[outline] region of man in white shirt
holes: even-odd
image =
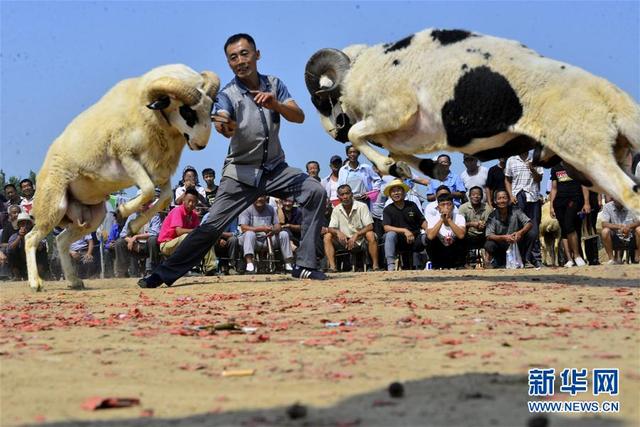
[[[453,198],[451,194],[441,194],[437,199],[438,205],[437,210],[439,214],[435,215],[432,214],[426,217],[427,223],[427,235],[428,244],[427,251],[431,260],[434,269],[463,267],[465,260],[465,246],[463,242],[466,232],[466,222],[464,217],[458,213],[454,212]]]
[[[485,167],[480,165],[478,160],[474,157],[466,154],[464,154],[463,159],[464,165],[466,169],[461,173],[460,177],[467,191],[467,200],[469,197],[469,189],[475,186],[481,187],[483,190],[483,198],[482,200],[486,202],[488,199],[488,190],[486,186],[488,175],[488,169]]]
[[[530,218],[533,228],[533,232],[536,237],[530,252],[526,254],[525,262],[530,262],[534,267],[538,268],[542,266],[539,236],[539,229],[541,218],[541,205],[540,184],[543,174],[543,167],[534,167],[528,152],[524,152],[517,156],[513,156],[508,159],[504,170],[505,180],[505,186],[513,205],[521,209],[526,216]]]

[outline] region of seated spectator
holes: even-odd
[[[437,163],[447,168],[448,174],[444,181],[441,181],[434,178],[431,179],[429,187],[427,191],[427,200],[430,202],[434,202],[438,199],[436,193],[438,188],[443,185],[447,186],[453,197],[454,204],[456,208],[460,206],[462,200],[465,196],[466,189],[461,179],[450,170],[451,162],[450,156],[446,154],[442,154],[437,157]]]
[[[149,203],[140,208],[140,212],[136,212],[128,217],[123,227],[115,244],[116,264],[116,277],[129,277],[128,271],[131,264],[132,259],[145,258],[145,274],[153,270],[158,264],[160,260],[160,254],[158,238],[162,224],[163,223],[158,212],[136,234],[132,234],[129,228],[130,223],[137,218],[140,214],[149,208]]]
[[[33,227],[33,220],[29,214],[22,212],[16,217],[17,231],[10,236],[7,247],[7,257],[8,265],[14,280],[28,280],[24,237]],[[38,270],[40,275],[48,276],[47,271],[47,259],[46,242],[42,239],[36,250],[36,259]]]
[[[370,165],[360,163],[358,160],[360,153],[357,149],[350,145],[346,147],[346,153],[349,161],[341,167],[339,174],[338,185],[348,184],[352,190],[354,199],[358,201],[366,203],[369,208],[370,204],[370,195],[380,191],[381,180],[380,176],[375,173]]]
[[[482,201],[484,192],[480,186],[472,186],[469,191],[469,201],[460,206],[459,213],[465,218],[466,226],[466,233],[465,238],[467,250],[484,248],[486,239],[485,231],[488,218],[493,209],[486,203]],[[485,265],[490,264],[485,250],[484,257]]]
[[[328,198],[332,204],[332,206],[337,206],[340,202],[337,193],[339,174],[340,168],[344,165],[341,157],[337,155],[333,155],[330,160],[330,164],[331,174],[321,180],[321,183],[325,189]]]
[[[259,196],[252,205],[240,214],[238,222],[242,232],[239,238],[239,243],[243,248],[246,265],[245,271],[248,273],[254,273],[256,268],[253,262],[256,250],[269,248],[269,242],[273,249],[280,248],[285,264],[285,269],[288,273],[293,270],[293,256],[290,245],[289,234],[281,229],[277,213],[275,208],[267,203],[267,196]]]
[[[454,212],[453,198],[451,194],[442,194],[437,198],[438,206],[438,215],[432,215],[426,218],[427,224],[427,232],[426,234],[428,242],[427,251],[432,262],[432,267],[435,269],[462,267],[465,262],[466,248],[464,240],[466,232],[466,222],[464,216]]]
[[[426,204],[424,208],[424,217],[427,218],[431,216],[439,216],[440,214],[438,210],[438,204],[437,200],[435,200]],[[445,185],[441,185],[436,188],[436,194],[435,192],[436,198],[443,194],[451,194],[451,190]],[[459,212],[458,208],[454,204],[453,212],[457,213]]]
[[[116,212],[107,210],[106,216],[111,216],[110,220],[105,219],[100,227],[102,228],[102,233],[97,234],[102,237],[104,251],[103,253],[104,257],[104,263],[105,267],[104,272],[104,277],[107,278],[115,277],[115,266],[116,256],[115,245],[119,237],[121,229]],[[108,228],[104,226],[108,224]]]
[[[388,271],[396,270],[396,260],[400,251],[410,250],[412,254],[414,267],[419,265],[419,253],[425,249],[425,236],[421,234],[421,229],[427,232],[427,224],[424,217],[415,203],[404,199],[409,188],[402,180],[396,179],[388,184],[384,190],[384,194],[393,202],[383,209],[383,225],[385,233],[384,240],[384,248]]]
[[[96,253],[97,248],[93,234],[88,234],[71,244],[69,249],[72,262],[77,272],[78,277],[82,279],[91,278],[97,274],[98,268]]]
[[[19,207],[21,200],[16,188],[13,184],[9,183],[4,185],[4,193],[5,197],[4,208],[1,218],[0,225],[1,227],[7,219],[8,215],[8,210],[10,206],[15,205]]]
[[[234,275],[238,275],[237,266],[237,260],[239,244],[238,237],[238,223],[237,219],[230,223],[214,246],[216,255],[220,261],[219,266],[223,274]]]
[[[161,253],[166,256],[170,256],[177,248],[191,231],[197,227],[200,223],[199,218],[195,210],[198,199],[198,192],[193,188],[187,188],[183,196],[182,203],[171,210],[162,224],[158,238]],[[209,274],[216,269],[216,260],[212,242],[212,247],[204,257],[204,263],[203,270],[205,274]]]
[[[294,204],[293,198],[282,199],[282,206],[278,210],[278,217],[282,230],[289,234],[290,241],[295,247],[291,249],[294,251],[299,246],[301,237],[301,231],[302,213]]]
[[[35,192],[34,183],[29,179],[27,178],[20,181],[20,187],[22,195],[22,199],[20,203],[23,212],[30,214],[33,204],[33,199]]]
[[[513,207],[510,203],[509,193],[505,190],[497,190],[495,193],[495,209],[489,216],[485,232],[486,238],[485,249],[493,259],[493,265],[499,268],[504,268],[506,264],[506,251],[512,243],[517,243],[523,262],[527,252],[531,250],[535,237],[533,234],[533,226],[530,219],[519,209]]]
[[[324,246],[329,272],[337,272],[335,255],[336,249],[345,250],[351,253],[364,252],[365,239],[374,270],[379,270],[377,244],[373,228],[373,219],[365,203],[354,200],[351,188],[347,183],[338,187],[338,195],[342,203],[332,210],[328,231],[324,236]]]
[[[320,170],[320,166],[318,162],[314,160],[312,160],[306,163],[306,170],[308,175],[313,178],[320,182],[321,180],[319,176]]]
[[[613,249],[627,249],[634,250],[634,258],[633,262],[637,262],[640,258],[640,217],[634,214],[615,199],[604,205],[601,215],[602,217],[602,228],[601,235],[605,249],[609,259],[608,264],[617,264],[621,263],[620,257],[614,257]]]
[[[196,169],[192,166],[186,166],[183,171],[182,179],[179,183],[174,193],[175,199],[175,205],[179,205],[183,203],[184,195],[187,189],[192,188],[195,190],[198,198],[196,208],[199,211],[206,211],[209,205],[205,189],[199,185],[197,173]]]
[[[215,173],[214,169],[210,168],[206,168],[202,170],[202,175],[204,182],[205,180],[206,187],[204,188],[205,192],[205,196],[208,206],[211,206],[216,195],[218,187],[215,183]]]

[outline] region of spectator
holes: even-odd
[[[184,195],[187,189],[192,188],[195,190],[198,198],[197,202],[197,207],[207,206],[208,202],[206,191],[203,187],[199,185],[196,169],[192,166],[188,165],[183,170],[182,179],[179,183],[178,187],[175,190],[175,205],[180,205],[183,201]]]
[[[451,268],[463,267],[465,260],[465,245],[464,241],[466,230],[465,217],[454,211],[453,198],[452,194],[441,194],[437,199],[438,206],[437,207],[438,215],[431,215],[426,218],[427,224],[427,233],[426,235],[428,242],[427,250],[434,269]]]
[[[443,182],[434,178],[431,179],[429,187],[427,191],[427,199],[430,203],[436,201],[436,189],[442,185],[446,185],[449,189],[452,195],[455,208],[460,206],[462,199],[465,195],[466,189],[462,181],[459,176],[453,174],[450,169],[451,163],[451,159],[449,155],[445,154],[442,154],[437,157],[437,162],[447,168],[447,176]]]
[[[336,266],[335,253],[336,249],[346,250],[351,253],[364,251],[364,242],[367,241],[367,247],[374,270],[379,270],[377,243],[373,228],[373,220],[367,206],[362,202],[354,200],[352,189],[348,184],[343,184],[338,187],[338,193],[341,203],[332,210],[328,231],[324,236],[324,247],[327,258],[329,271],[333,272],[337,271]]]
[[[162,225],[162,221],[158,212],[136,234],[132,234],[129,228],[130,222],[136,219],[138,216],[149,208],[149,204],[140,208],[140,213],[136,212],[128,217],[115,244],[116,262],[116,277],[128,277],[127,272],[130,266],[132,259],[145,258],[145,274],[154,269],[158,264],[160,260],[160,256],[158,238]]]
[[[493,259],[493,265],[502,269],[506,264],[506,251],[512,243],[516,243],[524,261],[526,253],[530,252],[534,239],[532,222],[521,210],[513,207],[510,203],[510,198],[509,193],[505,190],[497,190],[495,193],[495,202],[496,208],[490,215],[487,222],[486,232],[486,240],[485,249]]]
[[[0,225],[4,224],[8,216],[8,210],[11,205],[20,206],[21,199],[14,185],[9,183],[4,186],[4,193],[5,199],[3,203],[0,203],[2,210],[0,213]]]
[[[438,203],[436,199],[435,201],[427,203],[424,208],[424,217],[428,219],[431,215],[436,217],[440,215],[438,208]],[[451,194],[451,191],[448,186],[444,185],[440,185],[436,190],[435,195],[437,197],[443,194]],[[458,208],[454,204],[453,212],[454,214],[459,212]]]
[[[494,208],[494,193],[500,190],[506,189],[505,182],[504,169],[506,165],[507,158],[499,158],[499,163],[489,168],[487,176],[486,186],[487,192],[487,202],[491,208]]]
[[[282,206],[278,210],[278,218],[282,229],[289,234],[290,242],[296,247],[300,245],[301,231],[302,214],[298,208],[294,206],[294,202],[292,197],[289,197],[282,200]]]
[[[184,239],[199,225],[200,221],[195,209],[198,199],[198,193],[195,188],[191,187],[186,189],[182,199],[182,203],[171,210],[163,222],[160,231],[158,239],[160,246],[160,250],[163,255],[168,256],[175,252]],[[212,242],[210,247],[204,258],[203,273],[209,274],[216,269],[216,260]]]
[[[30,214],[33,204],[33,199],[35,192],[34,183],[29,179],[27,178],[20,181],[20,187],[22,195],[22,199],[20,203],[23,212]]]
[[[215,198],[218,187],[215,183],[215,173],[214,169],[210,168],[206,168],[202,170],[202,175],[204,182],[205,180],[206,187],[204,188],[205,192],[205,196],[208,206],[211,206]]]
[[[285,270],[290,273],[293,269],[293,256],[290,245],[289,234],[281,228],[276,209],[267,204],[267,196],[263,195],[258,197],[253,204],[240,214],[238,222],[242,232],[239,238],[239,243],[243,248],[246,265],[246,273],[253,273],[257,270],[253,262],[255,253],[257,249],[264,249],[269,247],[268,239],[273,249],[280,248],[283,259],[285,263]]]
[[[340,168],[344,165],[341,157],[337,155],[333,155],[330,160],[330,164],[331,174],[321,180],[321,183],[325,189],[328,198],[332,205],[333,206],[337,206],[340,202],[337,193],[339,174]]]
[[[376,191],[380,191],[381,180],[380,176],[374,172],[370,165],[360,163],[358,159],[360,155],[359,151],[351,145],[346,147],[346,153],[349,161],[342,167],[339,172],[338,185],[340,186],[345,184],[349,185],[353,193],[353,198],[357,201],[364,202],[369,207],[369,197]]]
[[[71,259],[79,278],[83,279],[90,278],[96,275],[98,269],[97,266],[95,252],[97,248],[93,234],[88,234],[80,239],[72,243],[69,248]]]
[[[469,201],[460,206],[459,213],[465,218],[466,226],[466,234],[465,238],[467,250],[473,249],[484,248],[486,240],[486,224],[489,216],[493,210],[489,205],[482,200],[484,192],[480,186],[472,186],[469,191]],[[485,250],[484,255],[484,264],[488,265],[490,261]]]
[[[517,156],[513,156],[508,159],[505,168],[505,186],[510,198],[512,204],[520,208],[527,217],[530,218],[532,224],[534,240],[530,250],[523,259],[523,262],[529,262],[536,268],[540,268],[542,264],[539,237],[539,229],[541,218],[541,206],[540,183],[542,179],[543,170],[542,167],[534,167],[527,151]]]
[[[578,239],[578,233],[581,229],[582,223],[582,219],[577,215],[580,213],[585,215],[589,214],[591,210],[588,189],[570,177],[566,170],[563,161],[551,169],[551,173],[550,214],[552,218],[557,218],[560,226],[561,236],[561,241],[566,260],[565,267],[584,266],[587,264],[582,257]]]
[[[234,275],[238,275],[237,266],[237,260],[239,243],[238,238],[238,220],[233,220],[222,234],[214,246],[215,253],[219,260],[219,268],[223,274]],[[205,222],[204,217],[202,222]]]
[[[104,220],[102,227],[108,222],[110,224],[107,232],[105,238],[103,233],[104,251],[104,261],[105,265],[104,276],[106,278],[110,278],[115,276],[115,264],[116,258],[115,245],[119,238],[121,229],[119,220],[118,222],[116,212],[108,211],[106,215],[112,217],[110,221]],[[104,230],[107,230],[105,227]]]
[[[383,209],[383,222],[385,234],[384,239],[384,247],[388,271],[395,271],[397,258],[400,251],[408,250],[412,252],[413,264],[415,268],[420,264],[419,253],[425,249],[425,236],[421,234],[421,229],[427,231],[427,225],[424,217],[415,203],[404,199],[409,188],[400,178],[388,183],[383,192],[393,202]]]
[[[33,228],[33,220],[30,215],[25,212],[20,212],[16,219],[17,227],[17,231],[11,235],[8,241],[7,250],[7,261],[14,280],[28,280],[26,260],[24,236]],[[36,250],[36,260],[40,276],[41,275],[49,276],[46,273],[48,265],[47,260],[46,242],[42,239]]]
[[[614,249],[624,249],[634,250],[634,262],[638,262],[640,255],[640,218],[615,199],[605,204],[601,212],[602,220],[602,228],[601,235],[605,249],[609,259],[608,264],[618,264],[622,262],[620,257],[614,257]]]
[[[10,237],[18,231],[17,219],[19,214],[21,213],[20,205],[16,204],[14,205],[10,205],[7,209],[7,217],[2,224],[2,232],[0,236],[0,276],[4,278],[11,277],[12,269],[9,264],[8,249],[8,244]]]
[[[319,176],[320,170],[320,166],[318,162],[314,160],[312,160],[306,163],[306,170],[308,175],[313,178],[320,182],[321,182],[321,180]]]
[[[485,167],[480,165],[478,159],[470,155],[464,154],[463,157],[463,162],[466,170],[461,173],[460,177],[467,191],[467,199],[469,196],[469,189],[475,186],[480,187],[483,191],[483,201],[488,200],[488,191],[486,188],[486,184],[488,177],[488,169]]]

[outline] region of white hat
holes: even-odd
[[[21,212],[18,216],[16,220],[17,225],[18,224],[22,221],[28,221],[32,223],[33,225],[33,219],[29,214],[25,212]]]

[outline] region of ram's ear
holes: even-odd
[[[147,108],[154,110],[161,110],[167,108],[170,104],[170,99],[168,96],[164,96],[155,100],[149,104],[148,103]]]

